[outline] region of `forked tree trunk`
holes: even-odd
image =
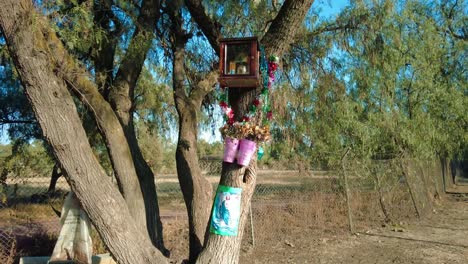
[[[50,67],[56,67],[56,72],[64,79],[79,98],[91,109],[105,141],[120,191],[123,194],[132,216],[139,225],[145,227],[150,238],[155,246],[162,250],[165,255],[169,253],[163,244],[162,231],[153,174],[142,157],[132,125],[127,123],[130,119],[131,96],[124,96],[122,94],[128,93],[130,84],[122,80],[132,79],[133,86],[139,74],[137,70],[119,72],[120,79],[118,88],[113,90],[115,94],[119,94],[116,90],[122,95],[119,99],[119,106],[128,105],[128,107],[120,107],[117,112],[119,120],[114,112],[110,105],[99,92],[95,84],[90,81],[92,79],[86,71],[76,63],[74,59],[69,55],[56,35],[45,25],[38,23],[37,27],[47,35],[48,45],[44,45],[44,52],[48,52],[49,56],[53,57]],[[144,61],[145,51],[129,48],[129,52],[138,53],[138,56],[131,54],[125,59],[125,64],[121,66],[126,69],[131,68],[131,59]],[[131,46],[136,46],[135,41],[139,41],[142,37],[136,37]],[[153,4],[158,1],[150,0],[144,2]],[[119,119],[123,119],[126,123],[120,124]]]
[[[159,16],[160,0],[142,0],[141,5],[140,12],[136,22],[136,28],[131,38],[130,43],[114,80],[114,85],[110,90],[109,99],[114,109],[123,128],[126,139],[129,145],[138,177],[146,213],[146,225],[148,233],[154,245],[160,249],[168,257],[169,251],[164,247],[162,226],[156,190],[154,174],[144,158],[140,148],[135,130],[133,117],[134,111],[134,93],[147,53],[152,45],[153,35]]]
[[[132,164],[135,168],[140,187],[138,193],[142,194],[140,200],[143,204],[145,209],[145,215],[142,216],[145,220],[145,226],[150,237],[154,245],[163,251],[164,255],[169,256],[169,251],[164,247],[163,236],[163,230],[160,218],[160,213],[157,196],[154,175],[151,169],[145,160],[138,144],[132,117],[133,113],[130,101],[126,100],[131,97],[120,97],[117,99],[113,98],[120,103],[114,106],[125,135],[126,143],[128,143],[132,158]],[[111,91],[111,99],[113,94],[112,92],[119,89],[125,90],[129,90],[128,84],[122,82],[120,86]],[[130,105],[122,104],[122,101],[127,101]],[[128,87],[122,89],[123,85]]]
[[[198,121],[197,114],[201,106],[201,97],[197,98],[191,98],[185,94],[184,84],[185,76],[183,67],[184,61],[184,41],[180,40],[176,45],[174,52],[173,72],[174,98],[179,117],[179,134],[176,152],[176,162],[178,178],[186,206],[188,215],[189,227],[189,262],[193,264],[203,247],[203,243],[205,239],[206,229],[209,217],[212,194],[212,188],[210,182],[202,175],[198,160],[197,145]]]
[[[166,260],[159,251],[155,250],[147,236],[142,236],[142,227],[137,225],[133,220],[123,198],[117,190],[93,154],[80,120],[74,103],[63,81],[57,77],[51,67],[51,58],[40,49],[47,46],[43,34],[38,28],[36,23],[41,23],[35,17],[34,7],[29,0],[3,0],[0,4],[0,24],[21,79],[38,121],[46,138],[52,147],[55,155],[64,171],[68,175],[72,190],[77,194],[83,208],[88,214],[104,242],[109,248],[113,255],[120,264],[151,263],[165,263]]]
[[[97,123],[105,141],[120,191],[123,195],[133,218],[139,226],[147,227],[145,208],[143,197],[129,146],[122,127],[117,118],[110,105],[99,92],[95,84],[90,81],[91,78],[87,72],[75,62],[75,59],[70,56],[54,32],[47,26],[45,21],[36,13],[36,21],[35,30],[43,33],[47,40],[43,44],[36,47],[49,56],[49,68],[53,68],[56,73],[66,81],[68,85],[81,100],[91,109]]]

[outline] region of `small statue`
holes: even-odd
[[[246,65],[240,64],[237,66],[237,70],[236,73],[239,74],[245,74],[247,73],[247,69]]]

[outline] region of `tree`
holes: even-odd
[[[284,148],[292,146],[301,152],[312,166],[331,166],[336,163],[347,148],[351,147],[355,156],[366,160],[395,158],[404,153],[410,153],[412,158],[424,159],[440,157],[447,158],[466,158],[466,135],[467,121],[465,113],[467,109],[466,71],[462,66],[466,61],[466,36],[463,26],[466,21],[466,11],[462,7],[466,1],[416,1],[410,0],[396,3],[391,1],[379,1],[372,3],[364,1],[354,1],[334,19],[327,21],[318,21],[314,29],[300,36],[293,46],[290,54],[286,58],[289,69],[285,74],[289,82],[275,91],[277,122],[274,130],[275,136],[283,138],[271,144],[276,153],[281,150],[282,158],[293,159]]]
[[[95,1],[92,5],[84,1],[67,1],[63,10],[89,11],[91,15],[80,18],[88,22],[92,18],[100,33],[91,43],[74,43],[72,38],[64,45],[59,37],[73,32],[76,21],[62,21],[54,33],[46,18],[37,12],[30,1],[2,1],[0,15],[0,24],[15,65],[44,135],[52,147],[55,155],[82,205],[113,255],[119,263],[165,263],[162,253],[166,254],[162,239],[162,232],[153,175],[139,148],[133,119],[135,86],[154,38],[153,34],[160,15],[159,10],[164,9],[168,13],[171,24],[170,32],[173,63],[174,100],[179,114],[179,139],[176,154],[178,174],[189,214],[191,250],[190,261],[202,263],[236,263],[249,202],[255,186],[255,161],[246,169],[224,164],[221,184],[244,187],[242,215],[239,237],[233,238],[223,238],[206,233],[209,211],[211,186],[202,178],[198,164],[196,144],[197,128],[197,113],[205,96],[210,92],[216,79],[216,72],[200,77],[188,95],[184,87],[186,76],[184,71],[185,47],[189,36],[180,22],[184,19],[181,14],[183,7],[180,2],[169,3],[161,9],[159,1],[145,0],[138,6],[126,5],[118,7],[135,17],[135,27],[114,76],[117,42],[121,22],[111,10],[112,1]],[[287,49],[313,1],[296,1],[286,0],[262,41],[268,53],[280,55]],[[118,182],[118,190],[111,182],[93,154],[73,101],[73,94],[90,109],[108,149],[109,157]],[[186,1],[187,8],[217,53],[217,42],[221,36],[220,24],[214,21],[206,14],[201,1]],[[236,119],[240,118],[248,102],[258,91],[240,95]],[[68,50],[74,50],[77,57],[83,56],[87,58],[81,65]],[[229,247],[234,247],[230,254],[218,254]],[[236,181],[230,181],[228,175],[237,175]],[[93,75],[85,68],[93,65]],[[89,28],[81,27],[85,35]]]
[[[11,56],[16,68],[2,62],[2,72],[19,73],[22,85],[14,78],[2,78],[0,113],[1,122],[34,121],[20,110],[10,111],[13,104],[18,110],[25,104],[15,98],[25,89],[42,130],[73,189],[115,258],[121,263],[150,263],[167,261],[155,247],[165,254],[153,175],[150,166],[157,157],[142,153],[151,151],[147,145],[141,146],[147,135],[135,133],[146,129],[146,122],[167,123],[166,109],[174,106],[179,116],[170,120],[179,124],[176,158],[178,175],[189,217],[190,263],[236,263],[249,203],[255,187],[256,160],[246,168],[224,163],[220,184],[243,188],[240,233],[238,237],[223,237],[207,233],[212,189],[203,176],[198,163],[197,138],[202,104],[208,105],[217,76],[216,63],[219,37],[253,33],[259,35],[268,54],[284,55],[283,68],[289,83],[284,83],[274,92],[277,123],[272,128],[274,135],[283,142],[273,143],[277,156],[329,166],[337,162],[345,148],[352,147],[355,156],[369,160],[393,157],[404,152],[418,158],[467,156],[466,79],[466,12],[463,1],[423,1],[411,0],[395,3],[391,1],[354,1],[335,19],[320,22],[314,15],[305,16],[313,0],[284,1],[279,10],[276,1],[261,1],[257,6],[251,1],[149,1],[36,1],[36,8],[28,1],[4,0],[0,5],[0,27],[9,50],[5,58],[5,41],[0,41],[3,62]],[[117,179],[118,187],[113,186],[91,148],[96,142],[104,142],[106,156]],[[247,111],[247,107],[259,90],[230,95],[237,120]],[[154,76],[162,76],[166,84],[173,83],[171,92],[153,82]],[[143,99],[156,102],[148,107]],[[91,123],[79,117],[94,119]]]

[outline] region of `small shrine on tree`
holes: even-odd
[[[242,167],[247,167],[253,159],[261,159],[264,153],[262,144],[270,140],[270,123],[272,116],[270,97],[270,91],[272,84],[275,80],[275,73],[278,67],[279,58],[275,56],[267,57],[263,47],[259,45],[257,37],[248,37],[246,38],[228,38],[220,40],[220,50],[219,79],[220,93],[219,104],[224,116],[225,123],[220,129],[224,142],[224,151],[223,162],[237,164]],[[215,198],[210,226],[210,231],[215,234],[227,236],[237,236],[240,214],[241,188],[219,185]],[[245,98],[251,101],[245,106]]]

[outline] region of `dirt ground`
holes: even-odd
[[[252,246],[251,230],[246,230],[241,251],[240,263],[244,264],[267,263],[368,264],[412,263],[417,264],[468,264],[468,195],[451,195],[443,198],[434,209],[431,215],[420,220],[416,219],[386,225],[374,220],[367,223],[356,223],[357,234],[351,236],[347,230],[346,213],[341,210],[342,206],[333,206],[333,199],[328,198],[319,202],[316,197],[313,203],[306,203],[303,208],[298,205],[273,204],[253,206],[254,216],[255,246]],[[171,251],[172,258],[178,264],[187,255],[188,243],[186,217],[183,211],[162,211],[166,245]],[[23,229],[17,229],[18,234],[30,234],[18,244],[28,244],[30,248],[26,251],[19,248],[21,255],[43,255],[52,250],[55,238],[38,230],[39,238],[30,225],[25,224]],[[302,213],[304,208],[309,208],[308,212]],[[44,228],[51,226],[44,224]]]
[[[408,223],[404,223],[366,230],[355,235],[350,235],[345,232],[329,230],[318,230],[299,228],[290,230],[282,236],[256,242],[255,248],[244,247],[240,263],[299,263],[332,264],[344,263],[351,264],[374,264],[400,263],[431,264],[468,264],[468,196],[455,197],[451,196],[437,206],[430,217],[423,220],[414,219]]]
[[[255,246],[253,247],[249,229],[245,234],[241,254],[240,263],[246,264],[265,263],[303,263],[326,264],[388,264],[393,263],[410,264],[468,264],[468,196],[451,196],[445,198],[435,207],[432,215],[422,220],[415,219],[395,224],[389,224],[369,229],[360,228],[360,232],[354,235],[350,235],[345,225],[339,226],[325,219],[324,223],[319,226],[305,226],[292,221],[289,225],[283,223],[289,222],[292,217],[283,221],[275,221],[269,225],[259,224],[255,227]],[[186,227],[180,225],[185,221],[178,219],[166,219],[165,224],[167,234],[166,244],[172,252],[172,257],[180,260],[186,253],[187,246],[186,242],[181,242],[181,237],[186,238],[187,232]]]

